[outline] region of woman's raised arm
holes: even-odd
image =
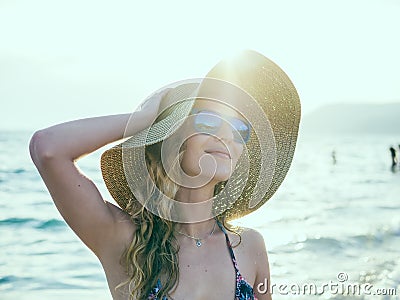
[[[143,105],[142,109],[131,114],[124,114],[90,118],[77,120],[60,124],[35,132],[31,139],[29,147],[32,159],[48,189],[57,208],[67,223],[85,244],[98,256],[111,254],[110,251],[120,251],[118,245],[122,246],[132,232],[133,225],[129,220],[129,216],[119,208],[104,200],[95,185],[90,179],[80,172],[74,162],[80,158],[112,142],[122,139],[130,117],[135,121],[129,123],[126,136],[130,136],[149,126],[156,117],[160,101],[165,93],[163,92],[153,96]]]

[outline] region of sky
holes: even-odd
[[[329,103],[377,103],[400,102],[400,17],[400,1],[396,0],[281,0],[227,1],[221,0],[187,1],[133,1],[21,0],[0,0],[0,129],[20,129],[35,130],[74,119],[104,115],[132,112],[149,94],[170,83],[189,78],[202,77],[221,59],[243,49],[254,49],[276,62],[289,76],[300,94],[303,115]]]

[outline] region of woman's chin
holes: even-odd
[[[217,172],[214,176],[214,181],[218,183],[223,182],[229,180],[229,179],[231,176],[232,175],[231,172]]]

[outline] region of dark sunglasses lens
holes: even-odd
[[[211,112],[208,112],[205,111],[197,113],[194,119],[194,124],[196,131],[204,133],[216,133],[219,128],[220,127],[222,122],[221,117]]]
[[[245,143],[249,140],[250,136],[250,129],[248,124],[239,119],[233,119],[232,121],[231,119],[231,124],[234,128],[235,130],[233,131],[235,140],[238,142],[242,143],[244,142]]]

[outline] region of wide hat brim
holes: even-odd
[[[204,96],[201,88],[205,81],[228,89],[237,88],[243,100],[233,104],[251,123],[253,131],[234,172],[222,191],[213,200],[213,215],[224,215],[227,220],[240,218],[256,210],[272,197],[285,178],[292,161],[297,140],[301,111],[300,99],[292,82],[282,69],[266,57],[254,51],[247,50],[243,52],[232,61],[221,61],[202,79],[195,79],[177,83],[165,96],[160,111],[169,110],[162,119],[158,119],[149,127],[103,153],[101,159],[101,170],[106,185],[111,195],[121,208],[131,214],[142,206],[159,215],[156,208],[146,204],[146,198],[152,197],[147,193],[148,187],[143,176],[147,171],[144,157],[146,146],[167,140],[179,129],[186,117],[188,117],[197,98],[213,98],[231,105],[228,100],[208,90]],[[173,221],[183,221],[173,214],[166,217]],[[182,205],[172,199],[174,205]]]

